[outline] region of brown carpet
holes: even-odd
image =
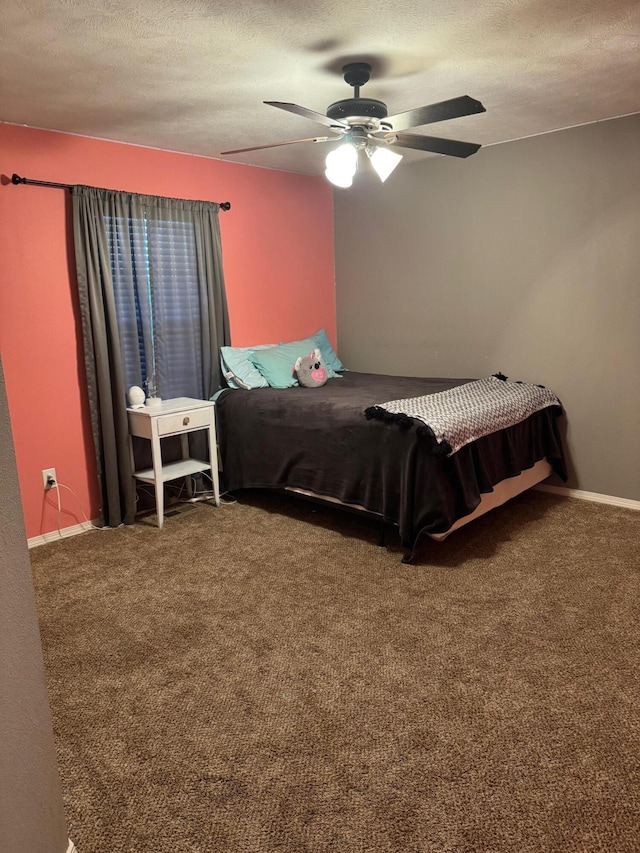
[[[639,513],[531,491],[439,543],[427,541],[417,565],[402,565],[399,545],[377,548],[377,530],[363,519],[278,496],[255,493],[219,510],[207,505],[168,519],[162,532],[147,519],[131,527],[88,534],[31,551],[70,836],[81,853],[327,853],[549,853],[640,851]]]

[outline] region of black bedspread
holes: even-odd
[[[227,390],[218,397],[217,410],[223,486],[228,492],[245,488],[299,488],[363,507],[398,525],[403,546],[412,549],[421,533],[443,533],[457,520],[475,510],[482,493],[490,492],[497,482],[519,474],[546,456],[561,477],[566,477],[563,455],[556,424],[557,412],[548,407],[516,425],[484,437],[464,447],[450,457],[433,454],[414,428],[405,432],[384,421],[366,419],[363,410],[382,401],[436,393],[472,380],[467,379],[417,378],[348,372],[319,388]]]

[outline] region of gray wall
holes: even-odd
[[[0,754],[0,849],[44,853],[64,853],[69,845],[57,767],[51,719],[46,690],[42,654],[31,574],[2,368],[0,360]]]
[[[511,378],[542,383],[556,392],[563,402],[571,487],[639,501],[640,497],[640,116],[636,115],[482,149],[468,160],[433,156],[398,168],[385,185],[363,173],[351,189],[334,193],[339,356],[351,369],[388,374],[481,377],[500,370]]]

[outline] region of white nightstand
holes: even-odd
[[[191,489],[189,475],[207,471],[211,477],[216,507],[220,505],[216,439],[213,402],[183,397],[165,400],[158,405],[127,409],[130,435],[145,438],[151,441],[152,468],[134,471],[133,478],[154,485],[159,529],[163,527],[164,501],[164,482],[186,476],[189,494]],[[208,430],[208,460],[190,458],[188,434],[199,430]],[[181,435],[182,460],[163,464],[161,450],[161,438]]]

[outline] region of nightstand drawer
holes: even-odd
[[[166,415],[158,418],[158,435],[163,436],[188,430],[208,427],[211,419],[211,408],[189,410],[188,412]]]

